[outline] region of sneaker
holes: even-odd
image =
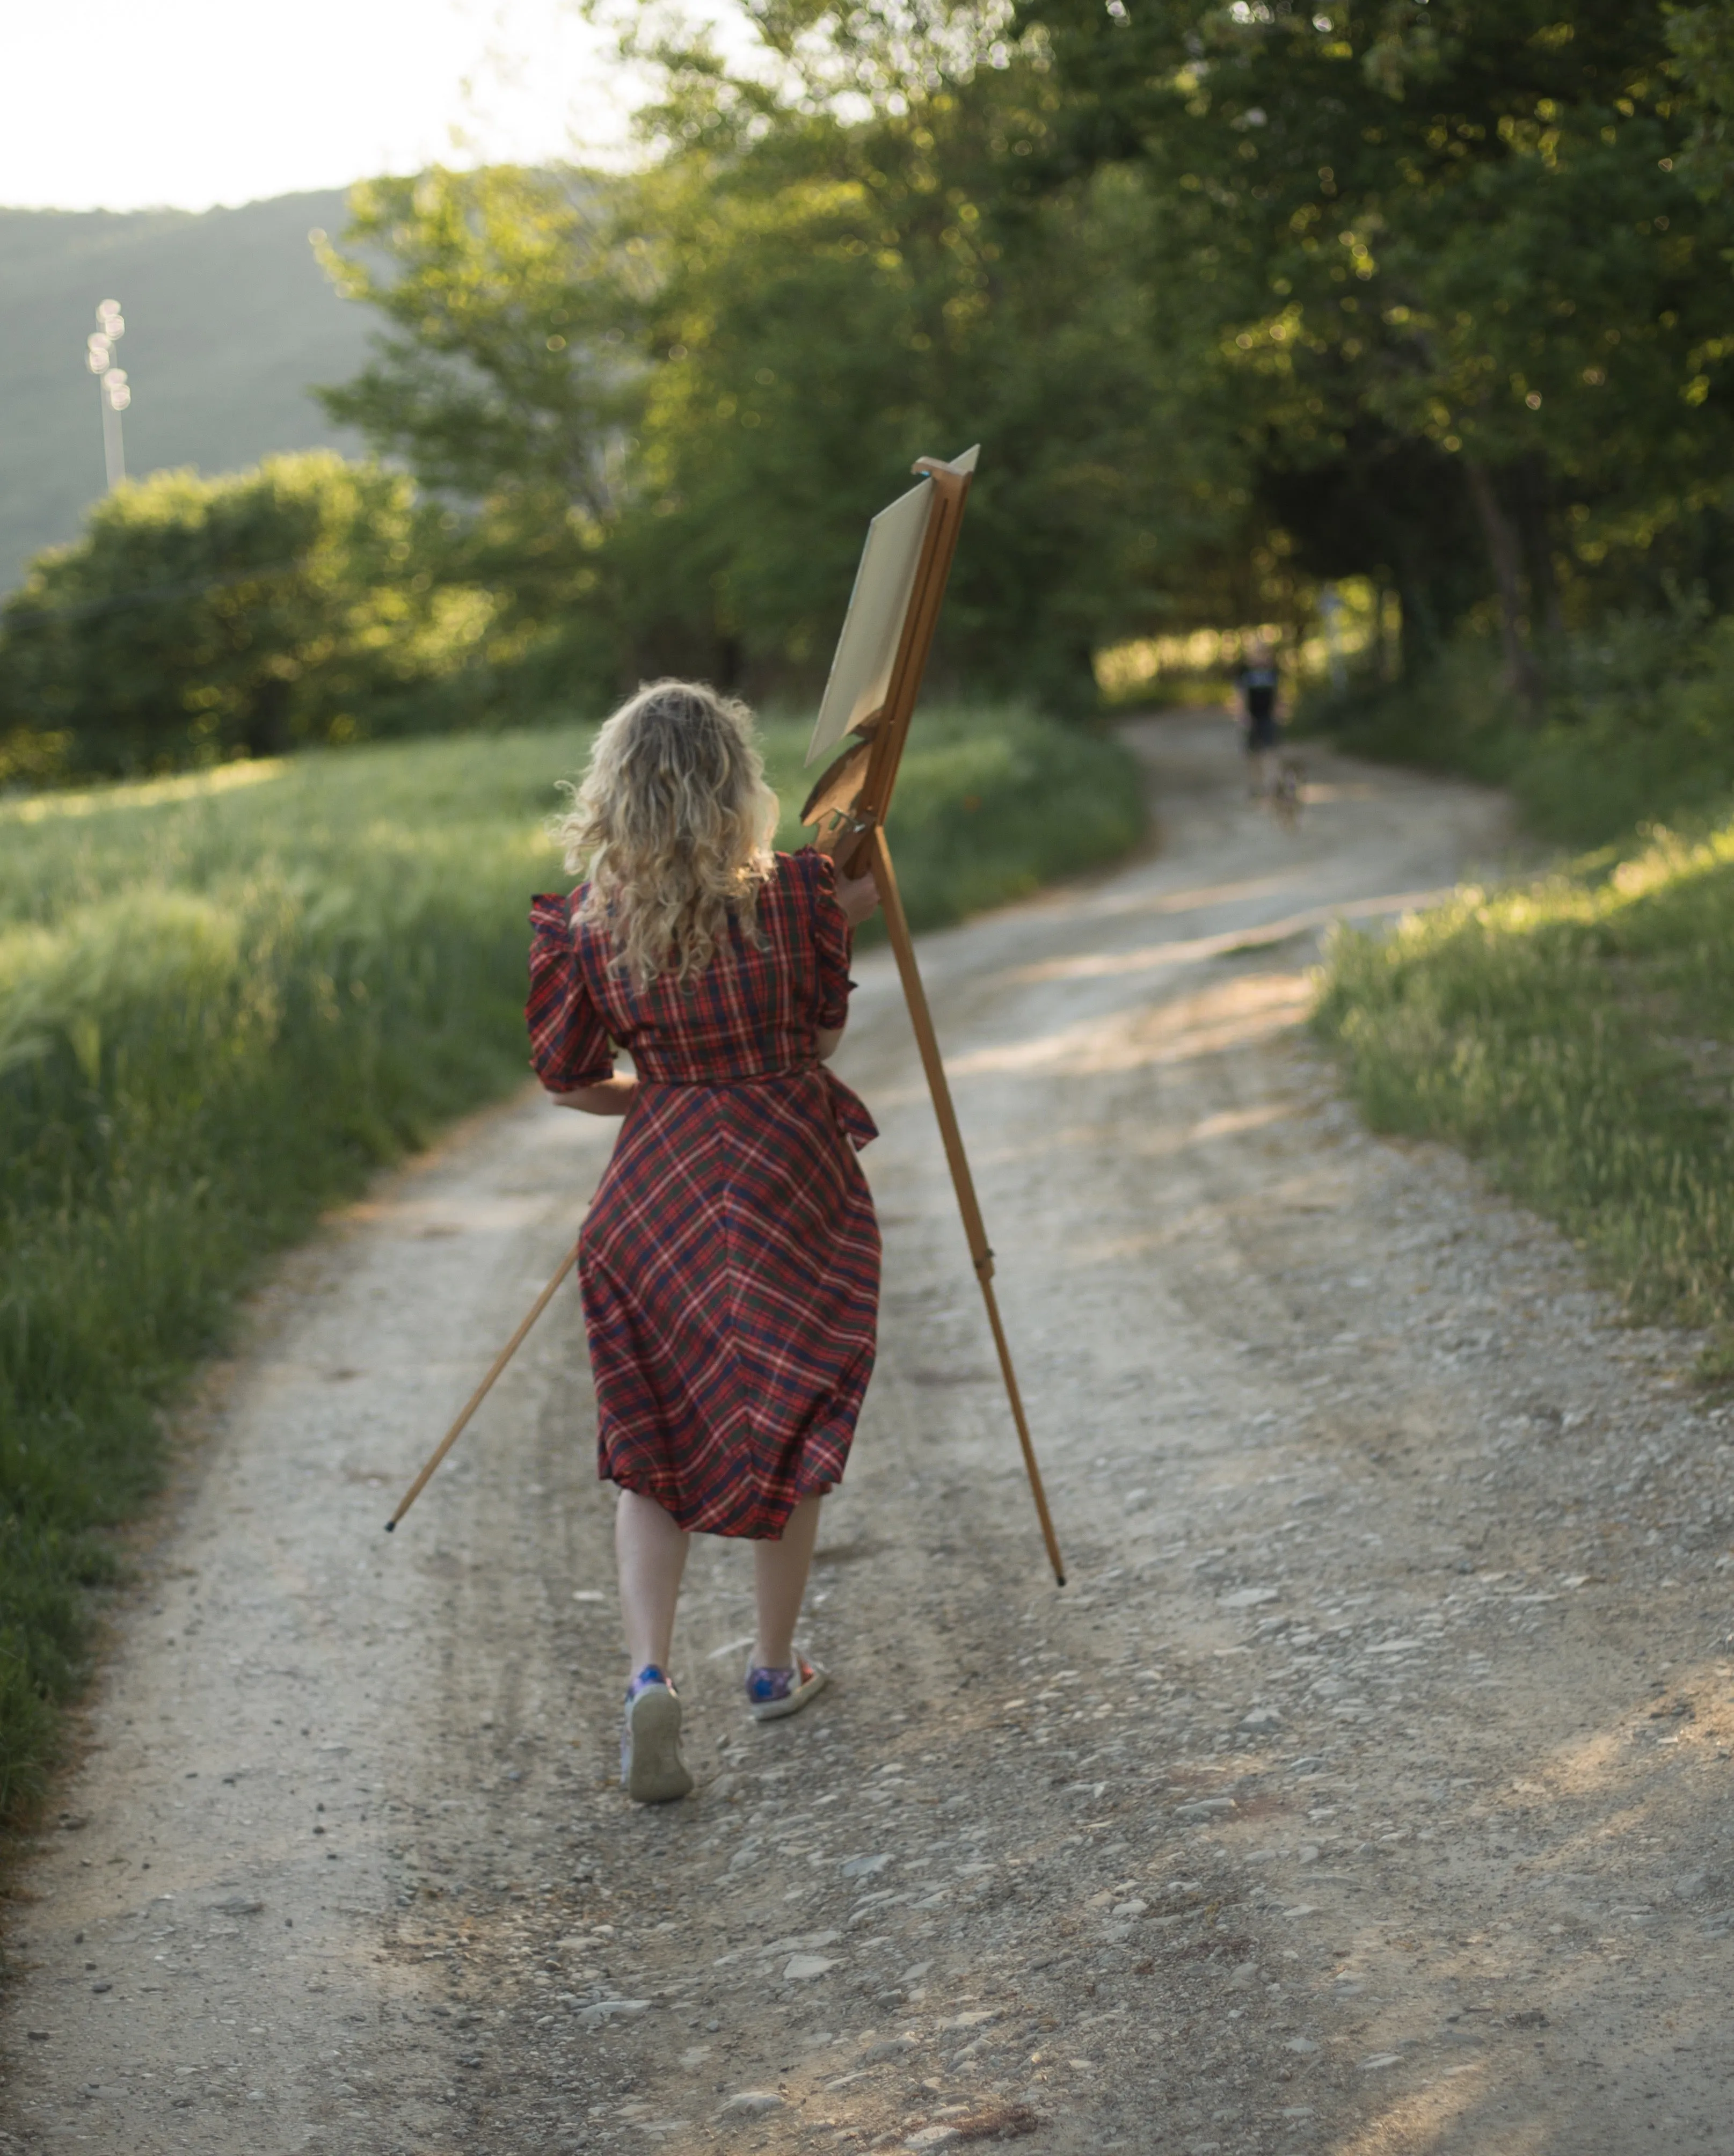
[[[668,1802],[687,1795],[695,1784],[680,1754],[681,1706],[671,1681],[660,1669],[649,1665],[631,1681],[627,1691],[621,1755],[621,1784],[630,1799],[645,1804]]]
[[[825,1686],[828,1673],[797,1650],[794,1666],[781,1669],[750,1666],[745,1681],[749,1711],[754,1720],[762,1722],[787,1717],[799,1712]]]

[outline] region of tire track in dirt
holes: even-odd
[[[1151,858],[926,942],[922,955],[999,1256],[999,1286],[1075,1584],[1051,1588],[888,960],[869,956],[843,1065],[885,1132],[866,1158],[887,1231],[883,1357],[846,1489],[827,1507],[808,1637],[837,1681],[808,1715],[757,1728],[735,1700],[751,1605],[744,1551],[699,1544],[677,1647],[701,1789],[686,1804],[634,1815],[611,1785],[619,1658],[576,1299],[543,1328],[398,1537],[377,1531],[396,1486],[557,1259],[611,1133],[528,1101],[469,1126],[284,1265],[237,1363],[214,1374],[85,1729],[85,1754],[13,1907],[3,2147],[393,2153],[946,2146],[1013,2138],[1038,2151],[1445,2151],[1509,2156],[1728,2146],[1721,2024],[1734,1885],[1725,1796],[1734,1734],[1724,1560],[1734,1517],[1724,1413],[1681,1381],[1690,1342],[1620,1329],[1565,1245],[1446,1152],[1366,1139],[1298,1029],[1320,921],[1442,886],[1504,844],[1498,803],[1469,788],[1316,758],[1307,816],[1285,834],[1244,803],[1230,731],[1197,716],[1140,727],[1163,826]]]

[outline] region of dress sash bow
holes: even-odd
[[[825,1065],[816,1060],[777,1070],[720,1076],[687,1077],[664,1076],[640,1069],[638,1075],[640,1086],[649,1088],[665,1086],[691,1089],[731,1089],[741,1086],[767,1086],[809,1076],[818,1076],[826,1087],[830,1116],[840,1135],[859,1151],[880,1134],[869,1110],[860,1098]]]

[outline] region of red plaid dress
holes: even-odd
[[[631,1053],[639,1088],[582,1229],[579,1272],[599,1411],[598,1475],[657,1500],[685,1530],[776,1539],[796,1502],[840,1481],[875,1358],[880,1248],[873,1201],[854,1153],[877,1134],[864,1105],[817,1060],[815,1033],[844,1023],[851,931],[834,898],[833,863],[808,850],[780,855],[757,909],[762,949],[734,930],[730,947],[684,988],[664,977],[642,994],[610,968],[607,934],[577,921],[583,891],[534,900],[528,1016],[534,1068],[551,1092],[602,1081],[613,1070],[613,1040]]]

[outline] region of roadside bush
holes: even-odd
[[[459,675],[480,653],[495,609],[485,592],[442,582],[440,521],[404,475],[318,452],[269,459],[254,470],[208,480],[190,471],[165,472],[121,488],[96,505],[79,541],[38,557],[23,585],[0,608],[0,779],[155,772],[434,726]]]

